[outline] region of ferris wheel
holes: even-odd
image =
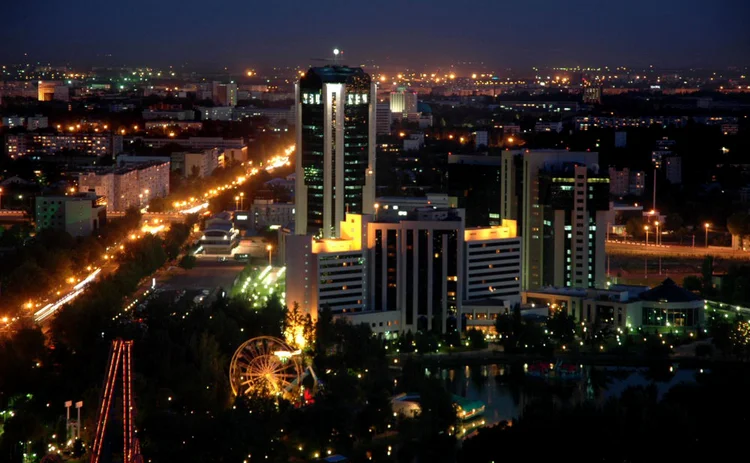
[[[303,373],[303,368],[299,351],[293,351],[285,342],[277,338],[264,336],[248,340],[238,348],[233,356],[230,366],[230,384],[235,395],[244,395],[257,394],[273,397],[293,398],[301,385]]]

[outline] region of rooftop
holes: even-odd
[[[641,293],[638,297],[642,300],[654,302],[676,303],[677,302],[692,302],[702,300],[699,296],[679,286],[671,279],[668,278],[659,285],[647,291]]]

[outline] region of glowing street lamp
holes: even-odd
[[[235,196],[235,210],[238,210],[239,206],[239,204],[240,196]]]
[[[269,255],[269,266],[273,265],[272,264],[272,254],[273,246],[269,244],[268,246],[267,244],[266,250],[268,251]]]
[[[644,225],[645,235],[645,245],[648,246],[648,238],[649,228],[651,228],[647,225]]]
[[[654,224],[656,228],[656,233],[655,244],[658,245],[660,244],[660,233],[659,231],[660,223],[658,220],[654,222]]]
[[[710,226],[709,222],[704,224],[705,232],[705,246],[707,249],[708,245],[708,234]]]

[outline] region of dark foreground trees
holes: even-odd
[[[717,367],[709,373],[698,375],[696,383],[676,385],[662,396],[656,386],[628,388],[619,398],[612,398],[602,404],[588,402],[575,406],[563,406],[551,400],[541,400],[528,405],[519,420],[479,431],[477,436],[464,442],[461,455],[461,462],[482,463],[501,460],[509,455],[523,455],[532,461],[550,461],[575,457],[576,461],[588,462],[679,461],[706,461],[717,457],[716,442],[737,442],[750,424],[750,404],[740,398],[750,385],[750,372],[746,365],[729,367]]]

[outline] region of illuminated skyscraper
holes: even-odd
[[[372,213],[375,194],[375,173],[376,91],[375,84],[361,68],[334,65],[312,68],[296,83],[296,118],[298,155],[296,161],[296,179],[295,200],[296,206],[295,235],[318,234],[324,238],[338,237],[340,233],[340,223],[348,212],[354,214]]]

